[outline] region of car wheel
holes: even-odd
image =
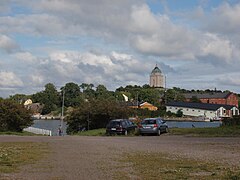
[[[170,128],[166,127],[166,133],[169,133],[169,129]]]
[[[126,136],[128,135],[128,131],[126,129],[124,132],[125,137]]]
[[[159,128],[157,134],[159,137],[161,133],[160,129]]]

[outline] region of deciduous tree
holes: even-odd
[[[33,122],[33,121],[31,118],[31,112],[25,108],[24,107],[24,106],[20,104],[10,100],[1,100],[0,103],[0,131],[15,131],[20,132],[24,129],[23,128],[30,126]]]

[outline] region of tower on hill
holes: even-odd
[[[164,76],[160,69],[158,68],[157,63],[154,69],[153,69],[150,75],[150,87],[163,88],[164,86]]]

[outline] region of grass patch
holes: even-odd
[[[46,143],[42,143],[24,142],[1,142],[0,145],[0,173],[9,173],[16,172],[22,164],[23,165],[33,163],[37,160],[38,160],[44,155],[48,152],[48,147]]]
[[[38,136],[40,135],[36,134],[24,131],[20,132],[17,132],[7,131],[5,132],[0,132],[0,135],[10,135],[25,136]]]
[[[101,136],[105,135],[106,129],[104,128],[100,128],[102,129],[96,129],[85,131],[79,132],[73,135],[86,136]]]
[[[240,136],[240,126],[220,126],[222,127],[204,128],[174,128],[170,129],[170,134],[175,135],[188,135],[195,136],[212,137],[236,137]]]
[[[200,179],[208,180],[217,179],[240,179],[240,169],[238,168],[232,169],[225,166],[207,162],[184,158],[161,153],[142,153],[134,153],[125,155],[124,159],[119,161],[129,165],[128,169],[133,168],[134,175],[142,179]],[[131,179],[130,175],[128,179]]]
[[[105,136],[106,134],[106,129],[104,128],[100,128],[102,129],[94,129],[92,130],[79,132],[73,135],[86,136]],[[138,133],[138,131],[134,132],[129,132],[128,136],[140,135]],[[125,137],[125,135],[121,135],[121,137]],[[112,135],[113,137],[114,135],[114,134]],[[117,134],[115,134],[116,135],[117,137]]]

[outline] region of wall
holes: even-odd
[[[204,117],[212,119],[216,117],[217,115],[217,111],[204,110],[191,108],[177,107],[167,106],[167,111],[171,111],[173,113],[178,113],[176,112],[180,109],[182,109],[183,114],[189,116],[193,116],[197,117],[200,116],[204,116]],[[219,113],[222,113],[222,110],[220,110]]]

